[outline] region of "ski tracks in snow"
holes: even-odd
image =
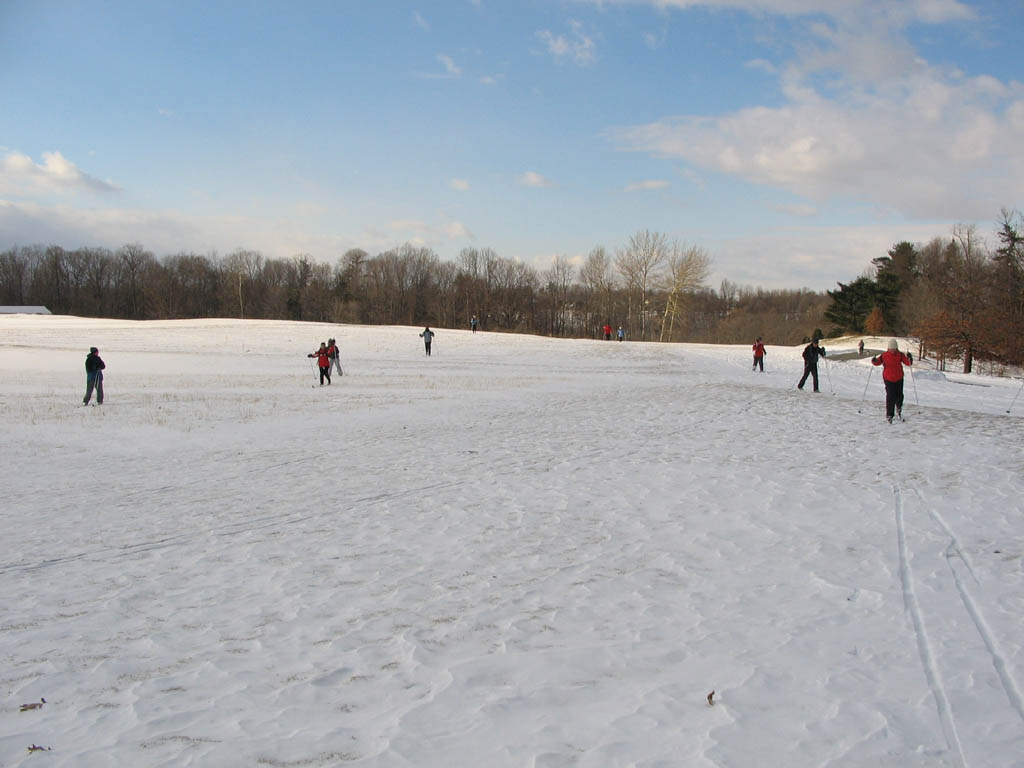
[[[955,609],[952,613],[959,637],[955,638],[961,646],[973,642],[969,635],[971,627],[975,630],[987,653],[987,658],[964,654],[955,659],[946,660],[941,653],[936,653],[936,644],[930,636],[916,585],[911,561],[914,551],[909,541],[904,494],[900,487],[894,485],[893,490],[899,557],[899,567],[905,606],[911,620],[923,669],[934,700],[944,737],[954,764],[961,768],[970,768],[972,764],[968,759],[957,723],[957,716],[942,674],[943,666],[952,667],[955,660],[954,674],[965,671],[959,667],[968,658],[976,667],[965,672],[971,677],[984,678],[984,665],[990,661],[1012,714],[1006,713],[1006,721],[1017,720],[1024,725],[1024,700],[997,639],[972,593],[968,581],[979,584],[970,560],[963,551],[958,537],[939,512],[927,503],[923,495],[916,488],[914,493],[928,517],[950,540],[942,556],[970,625],[965,627],[962,621],[955,620],[959,612]],[[948,614],[943,619],[949,624]]]

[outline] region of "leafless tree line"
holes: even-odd
[[[797,343],[820,323],[826,296],[806,291],[763,291],[724,284],[719,292],[705,286],[711,260],[705,250],[644,230],[633,235],[626,245],[612,252],[596,246],[578,267],[564,256],[554,258],[549,268],[539,271],[521,261],[502,257],[490,248],[464,248],[453,261],[443,260],[431,249],[409,244],[371,256],[362,249],[350,249],[332,265],[302,254],[287,259],[267,258],[258,251],[240,250],[224,255],[184,252],[158,257],[136,242],[115,250],[94,247],[69,250],[56,246],[15,247],[0,253],[0,305],[44,305],[56,314],[134,319],[228,317],[366,324],[394,324],[466,327],[475,315],[482,329],[597,338],[606,323],[624,328],[630,340],[746,342],[761,334],[775,343]]]

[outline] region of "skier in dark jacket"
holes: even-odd
[[[881,354],[872,358],[873,366],[883,366],[883,378],[886,394],[886,419],[891,424],[895,415],[902,420],[902,407],[904,400],[904,378],[903,365],[911,366],[913,361],[912,356],[909,352],[905,354],[898,349],[898,343],[896,339],[889,339],[887,350]]]
[[[320,348],[315,352],[308,355],[309,358],[316,358],[319,370],[320,384],[322,387],[326,378],[326,384],[331,385],[331,377],[330,373],[331,361],[326,343],[321,341]]]
[[[430,327],[425,327],[424,331],[418,335],[424,339],[425,353],[429,357],[431,354],[432,337],[433,338],[435,333],[428,328]]]
[[[87,375],[87,390],[83,401],[83,405],[88,405],[94,389],[96,393],[97,404],[102,405],[104,399],[103,386],[103,374],[102,372],[105,368],[105,364],[99,356],[97,347],[91,347],[89,355],[85,358],[85,368]]]
[[[329,338],[327,347],[329,362],[329,369],[332,373],[336,368],[338,375],[343,375],[343,372],[340,361],[340,352],[335,339],[333,338]]]
[[[802,390],[808,377],[811,376],[813,381],[813,392],[819,392],[819,384],[817,366],[818,358],[827,356],[824,348],[820,346],[816,338],[805,348],[802,354],[804,361],[804,370],[803,375],[798,383],[797,388]]]

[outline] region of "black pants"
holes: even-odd
[[[330,366],[326,367],[319,367],[320,383],[321,387],[324,384],[325,378],[328,385],[331,383],[330,370]]]
[[[754,363],[753,368],[756,369],[759,367],[761,372],[765,371],[764,370],[763,360],[763,356],[754,356]]]
[[[431,342],[426,340],[425,345],[425,354],[428,356],[432,355],[431,354]]]
[[[798,388],[802,389],[809,375],[813,378],[813,392],[819,392],[818,373],[816,364],[812,365],[806,364],[803,375],[798,384]]]
[[[103,376],[102,371],[96,371],[92,373],[87,373],[87,390],[83,400],[83,404],[87,405],[92,397],[93,390],[95,389],[97,401],[98,404],[102,404],[104,399],[103,386]]]
[[[886,415],[887,419],[893,419],[896,410],[901,412],[904,399],[904,379],[897,381],[884,381],[886,393]]]

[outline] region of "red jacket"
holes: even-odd
[[[877,366],[883,366],[883,380],[893,382],[900,381],[904,378],[903,365],[911,366],[913,360],[907,355],[897,350],[885,350],[880,356],[872,358],[872,363]]]
[[[318,367],[322,368],[326,368],[330,367],[330,360],[328,355],[328,351],[326,347],[322,347],[310,355],[310,357],[317,357]]]
[[[765,354],[765,348],[763,342],[757,342],[752,346],[754,357],[763,357]]]

